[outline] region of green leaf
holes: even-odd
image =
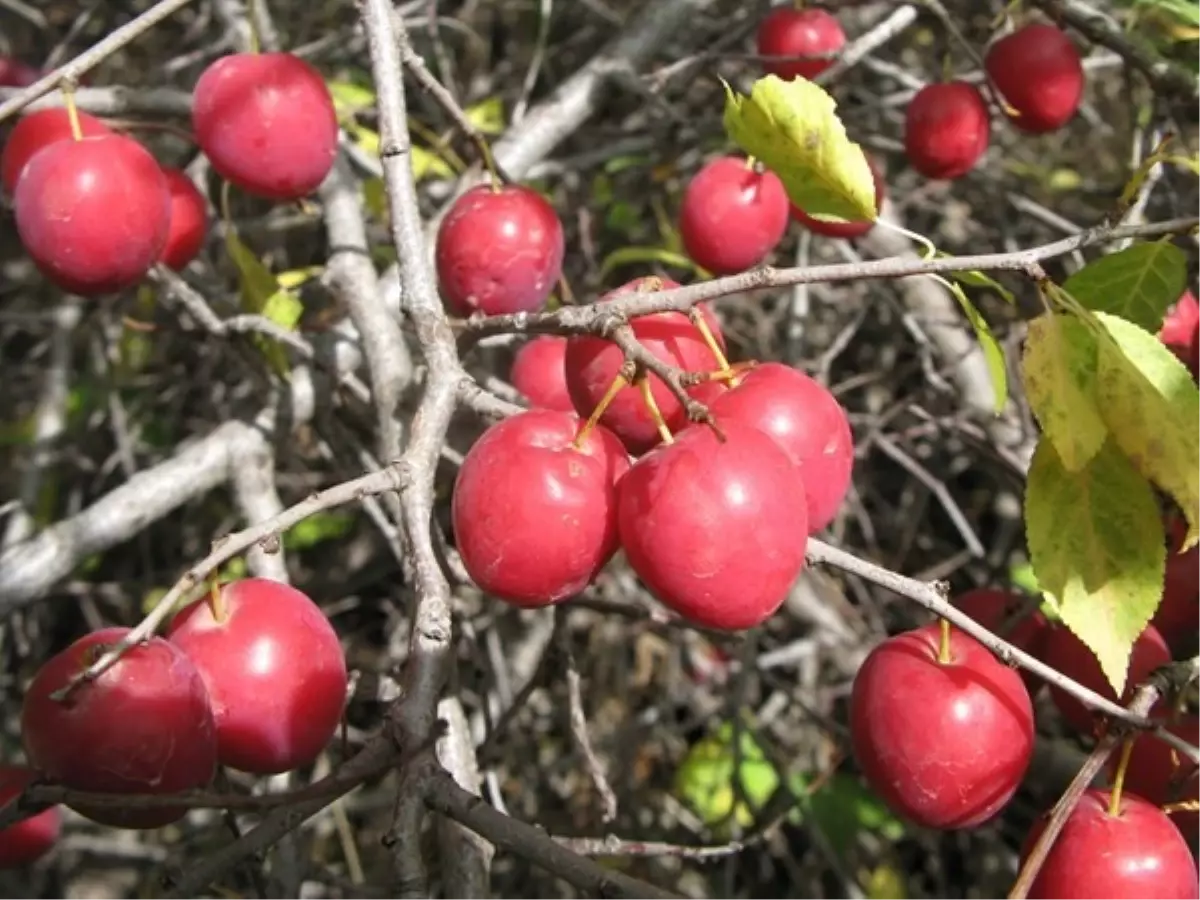
[[[878,796],[853,775],[839,772],[835,774],[813,792],[808,793],[808,786],[817,776],[798,774],[791,777],[788,783],[792,793],[799,799],[798,815],[794,817],[797,822],[806,821],[820,830],[835,853],[843,860],[861,832],[869,832],[877,834],[889,842],[900,840],[907,832],[904,823],[891,813]]]
[[[300,303],[293,296],[290,302],[279,295],[292,296],[280,287],[277,278],[240,239],[233,228],[226,230],[226,242],[227,250],[238,271],[243,311],[266,316],[284,327],[292,328],[299,319],[299,313],[294,307]],[[264,355],[273,371],[285,378],[290,370],[286,350],[276,342],[262,335],[254,335],[252,339]],[[295,320],[288,321],[293,315]]]
[[[859,880],[864,890],[864,896],[869,900],[901,900],[908,897],[906,876],[903,866],[881,863],[859,874]]]
[[[780,178],[792,203],[816,219],[836,222],[874,220],[879,216],[875,205],[874,178],[861,147],[848,139],[842,123],[836,114],[837,103],[823,88],[799,76],[789,82],[771,74],[755,81],[749,97],[735,93],[727,83],[724,122],[726,133],[744,152],[760,160]]]
[[[453,178],[455,174],[454,169],[437,154],[418,145],[412,145],[411,154],[413,176],[418,182],[428,178]]]
[[[974,270],[964,270],[949,273],[952,277],[966,286],[994,291],[1010,304],[1015,305],[1016,301],[1014,294],[996,280],[982,271]],[[938,256],[947,256],[950,254],[939,253]]]
[[[1008,399],[1007,370],[1003,351],[993,334],[986,320],[966,295],[961,286],[954,282],[944,282],[960,304],[978,339],[988,368],[994,396],[994,408],[997,413],[1002,412]]]
[[[1096,654],[1104,673],[1118,695],[1124,691],[1131,648],[1155,612],[1162,593],[1166,550],[1162,519],[1151,487],[1111,439],[1081,468],[1072,472],[1063,465],[1051,442],[1042,437],[1035,451],[1028,476],[1025,503],[1026,532],[1031,559],[1038,582],[1052,597],[1061,620]]]
[[[365,110],[374,108],[376,101],[376,94],[372,88],[347,81],[337,80],[331,80],[327,83],[339,120],[348,117],[352,117],[355,113]]]
[[[1132,0],[1132,5],[1139,10],[1147,8],[1171,17],[1177,20],[1179,24],[1196,28],[1200,28],[1200,6],[1193,0]],[[1123,4],[1128,4],[1131,0],[1123,0]]]
[[[1097,317],[1110,340],[1100,340],[1097,373],[1097,395],[1100,411],[1117,445],[1126,453],[1135,469],[1175,500],[1186,516],[1190,527],[1184,549],[1197,542],[1200,507],[1200,394],[1186,367],[1158,340],[1156,336],[1116,316],[1099,313]]]
[[[290,290],[300,287],[321,274],[324,270],[324,266],[317,265],[284,271],[278,274],[277,280],[281,287]]]
[[[734,748],[734,728],[732,722],[725,722],[713,733],[692,746],[676,773],[675,794],[709,826],[726,821],[732,814],[743,828],[753,824],[756,812],[764,806],[779,786],[778,774],[746,727],[741,730],[740,747],[741,751],[740,768]],[[736,802],[735,779],[740,780],[743,793],[752,808]]]
[[[1042,589],[1038,581],[1031,564],[1027,562],[1010,565],[1008,574],[1009,580],[1014,587],[1033,595],[1038,595],[1042,593]]]
[[[310,548],[328,540],[336,539],[346,534],[353,526],[355,519],[352,514],[335,512],[319,512],[296,524],[282,536],[285,549],[298,551]]]
[[[481,133],[485,135],[495,135],[503,133],[507,126],[503,101],[501,97],[495,96],[484,100],[464,110],[467,120]]]
[[[644,246],[622,247],[607,255],[602,262],[598,279],[602,280],[616,268],[634,263],[653,262],[692,271],[702,278],[708,277],[708,273],[686,256],[661,247]]]
[[[1104,443],[1107,429],[1096,400],[1097,358],[1096,339],[1083,322],[1073,316],[1043,314],[1029,323],[1022,360],[1023,381],[1032,411],[1067,469],[1074,471],[1085,465]]]
[[[1135,244],[1121,251],[1098,258],[1068,278],[1062,288],[1086,308],[1119,316],[1151,331],[1158,331],[1166,309],[1179,298],[1186,286],[1186,258],[1182,250],[1164,241]]]

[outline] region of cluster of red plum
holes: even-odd
[[[87,297],[113,293],[136,285],[158,262],[180,271],[202,250],[209,229],[206,196],[182,170],[160,164],[139,140],[111,129],[104,121],[69,104],[24,114],[9,133],[0,158],[0,183],[12,204],[18,234],[26,252],[48,280],[64,290]],[[195,142],[219,175],[251,195],[278,202],[297,200],[313,192],[330,172],[337,152],[338,124],[332,97],[319,71],[290,53],[244,53],[217,58],[200,76],[193,91],[192,126]]]
[[[311,765],[337,732],[347,694],[347,668],[337,634],[320,608],[303,593],[281,582],[249,577],[223,585],[177,612],[162,635],[134,645],[97,677],[78,680],[88,667],[129,634],[129,628],[109,627],[89,633],[43,663],[28,686],[21,711],[21,733],[28,766],[0,766],[0,804],[13,799],[33,782],[49,782],[73,791],[111,795],[107,798],[71,800],[67,805],[88,819],[117,828],[157,828],[184,817],[187,806],[140,803],[129,795],[169,795],[209,787],[219,766],[256,775],[278,774]],[[52,848],[61,828],[61,810],[54,805],[0,832],[0,867],[27,864]]]

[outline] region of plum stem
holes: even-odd
[[[75,98],[75,85],[71,82],[64,82],[62,88],[63,99],[73,140],[78,141],[83,140],[83,133]]]
[[[1116,817],[1120,810],[1120,804],[1126,772],[1136,736],[1136,734],[1123,741],[1117,767],[1110,791],[1110,795],[1108,813],[1110,817]]]
[[[694,307],[689,310],[688,315],[694,325],[700,333],[705,343],[718,363],[718,377],[727,377],[731,370],[728,360],[703,315],[698,308]]]
[[[259,31],[259,17],[258,0],[247,0],[247,13],[246,17],[249,30],[249,49],[252,54],[259,54],[261,51],[261,37]]]
[[[745,164],[745,170],[754,174],[756,170],[757,159],[752,155],[747,157]]]
[[[488,142],[481,135],[477,143],[485,167],[488,172],[492,193],[500,193],[504,183],[500,175],[496,165],[495,160]]]
[[[576,305],[576,299],[565,274],[560,274],[558,281],[558,285],[561,297],[560,298],[562,305]]]
[[[951,650],[951,622],[943,617],[940,621],[940,635],[937,659],[938,663],[942,665],[946,665],[952,662],[953,658]]]
[[[651,385],[648,377],[644,372],[637,381],[638,389],[664,444],[670,444],[674,443],[674,438],[653,395]]]
[[[223,623],[227,620],[228,614],[228,608],[224,599],[222,586],[218,578],[213,577],[210,585],[208,603],[215,622]]]
[[[629,385],[629,380],[623,372],[618,372],[603,396],[581,428],[573,443],[576,449],[581,449],[584,441],[589,433],[596,427],[604,413],[620,391]]]

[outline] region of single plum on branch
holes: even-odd
[[[520,347],[515,355],[510,372],[510,380],[514,388],[527,398],[532,406],[571,412],[574,408],[566,382],[565,365],[567,338],[556,335],[542,335],[532,339]]]
[[[1194,652],[1197,642],[1197,632],[1200,627],[1200,544],[1181,553],[1187,529],[1186,521],[1179,513],[1168,516],[1167,527],[1168,546],[1165,567],[1163,592],[1159,606],[1151,622],[1177,656]]]
[[[204,245],[208,230],[208,216],[206,200],[190,178],[181,170],[170,167],[163,167],[171,202],[170,220],[167,238],[159,260],[173,270],[180,271],[194,259]]]
[[[765,57],[793,57],[812,56],[818,58],[763,60],[766,71],[787,81],[799,76],[811,80],[832,65],[835,60],[832,56],[846,45],[846,36],[838,19],[825,10],[817,8],[798,9],[787,5],[780,5],[761,20],[756,33],[757,53]]]
[[[965,82],[930,83],[919,90],[908,106],[905,119],[904,141],[907,158],[916,171],[930,179],[949,180],[961,177],[973,168],[987,150],[990,138],[990,114],[984,98],[976,87]]]
[[[793,204],[789,204],[790,214],[795,221],[815,234],[833,238],[852,239],[860,237],[868,233],[874,226],[874,220],[834,222],[814,218]],[[886,186],[878,163],[868,155],[867,162],[873,176],[875,195],[875,206],[877,211],[881,210],[886,196]]]
[[[805,490],[808,530],[813,533],[825,528],[834,518],[849,489],[854,459],[854,441],[846,411],[826,388],[806,374],[790,366],[773,362],[759,364],[739,374],[731,387],[708,399],[710,411],[720,422],[735,419],[759,429],[774,439],[798,468]]]
[[[218,759],[223,765],[254,774],[277,774],[311,764],[335,735],[346,699],[347,669],[337,634],[319,607],[304,593],[284,583],[262,578],[247,578],[222,586],[214,595],[194,603],[177,613],[166,634],[194,663],[208,688],[216,726]]]
[[[1042,647],[1043,661],[1067,677],[1109,699],[1124,705],[1131,701],[1134,690],[1157,668],[1170,662],[1170,652],[1162,636],[1153,625],[1149,625],[1138,637],[1132,647],[1125,690],[1120,700],[1104,675],[1096,656],[1089,647],[1065,626],[1056,625],[1049,628],[1044,635]],[[1066,723],[1082,734],[1092,734],[1096,724],[1093,714],[1080,700],[1059,687],[1051,684],[1048,693]]]
[[[435,251],[436,268],[444,300],[452,313],[464,317],[476,312],[491,315],[536,311],[544,307],[562,272],[564,237],[561,223],[552,206],[536,190],[520,185],[493,186],[484,184],[470,189],[455,201],[438,228]]]
[[[700,331],[684,312],[663,312],[634,318],[629,323],[635,337],[647,351],[666,363],[686,372],[698,373],[717,371],[721,364]],[[625,361],[624,352],[612,341],[592,335],[579,335],[568,339],[565,363],[567,385],[576,410],[582,416],[589,417],[609,392]],[[614,394],[599,421],[613,432],[633,455],[641,455],[662,441],[660,431],[637,386],[626,386]],[[651,394],[668,428],[676,430],[687,423],[687,411],[669,387],[656,374],[646,374]],[[678,288],[677,282],[651,276],[633,280],[601,297],[598,302],[605,302],[630,291],[648,292]],[[702,304],[697,308],[721,350],[725,347],[720,324],[710,309]],[[698,399],[711,391],[711,384],[701,384],[689,390],[688,394]]]
[[[198,78],[193,93],[192,123],[196,141],[221,176],[251,194],[274,201],[297,200],[315,191],[331,170],[337,153],[338,125],[333,100],[320,72],[308,63],[291,53],[240,53],[218,58]]]
[[[732,416],[715,417],[722,435],[707,424],[692,424],[636,462],[618,485],[618,519],[621,545],[632,568],[660,602],[694,624],[715,629],[742,630],[761,624],[781,606],[804,565],[808,531],[804,487],[800,474],[777,442],[759,429]]]
[[[55,143],[73,139],[73,134],[68,111],[64,108],[54,107],[29,113],[19,119],[13,127],[0,156],[0,180],[6,193],[11,197],[14,193],[19,179],[29,161],[41,150]],[[77,111],[81,137],[94,137],[112,134],[111,130],[103,121],[83,111]]]
[[[787,229],[789,204],[783,184],[775,174],[740,157],[723,156],[706,163],[693,177],[685,190],[680,211],[680,236],[689,257],[698,265],[716,275],[735,274],[763,263],[780,241]]]
[[[1057,130],[1066,124],[1078,110],[1084,89],[1084,73],[1078,50],[1062,30],[1047,23],[1030,23],[991,44],[985,58],[985,70],[992,83],[1015,114],[1009,117],[1016,127],[1026,132],[1036,134]]]
[[[622,443],[601,425],[582,430],[582,421],[572,413],[546,409],[530,409],[493,425],[468,450],[455,482],[451,510],[455,541],[467,572],[481,589],[515,606],[536,607],[551,605],[581,592],[617,551],[616,485],[630,466]]]
[[[850,724],[854,755],[867,781],[894,812],[922,826],[941,829],[970,829],[996,816],[1012,797],[1031,762],[1034,738],[1033,709],[1021,676],[998,660],[988,649],[964,632],[939,622],[891,637],[872,650],[855,677],[850,703]]]
[[[217,762],[217,734],[208,693],[200,672],[180,648],[158,636],[132,648],[96,679],[83,682],[62,701],[50,697],[129,632],[129,628],[109,627],[88,634],[43,663],[26,691],[21,714],[22,739],[30,762],[43,775],[69,788],[90,792],[168,794],[205,787],[213,778]],[[77,812],[99,823],[126,828],[155,828],[177,820],[187,811],[176,807],[144,809],[72,805]]]
[[[62,810],[57,806],[53,806],[0,831],[0,869],[9,869],[29,865],[49,852],[58,841],[62,830]],[[0,808],[18,796],[30,784],[38,779],[38,773],[30,767],[0,764]]]
[[[46,278],[65,290],[85,297],[115,292],[136,284],[160,257],[168,237],[172,202],[166,178],[153,156],[137,141],[122,135],[111,134],[77,140],[57,141],[31,158],[17,184],[14,201],[15,219],[22,244]]]
[[[1162,811],[1136,794],[1125,792],[1119,796],[1119,807],[1112,810],[1112,792],[1090,788],[1079,798],[1047,856],[1028,894],[1029,898],[1156,898],[1188,900],[1199,897],[1196,863],[1183,837]],[[1022,863],[1047,824],[1045,817],[1038,820],[1024,844]]]

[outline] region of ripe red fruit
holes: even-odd
[[[1121,794],[1118,815],[1109,815],[1110,792],[1089,788],[1080,798],[1054,842],[1028,894],[1029,898],[1198,898],[1196,863],[1184,839],[1161,810],[1132,793]],[[1022,863],[1045,827],[1046,816],[1036,822],[1023,847]]]
[[[692,623],[705,627],[730,630],[747,629],[762,623],[780,607],[804,566],[807,540],[804,487],[797,470],[775,441],[757,428],[729,416],[716,419],[726,439],[722,440],[708,425],[690,425],[676,435],[673,443],[656,448],[634,464],[618,486],[618,518],[620,541],[631,567],[659,601]]]
[[[993,588],[979,588],[966,592],[953,600],[953,605],[995,634],[1026,605],[1027,600],[1021,595]],[[1049,624],[1045,616],[1039,610],[1035,609],[1014,625],[1004,637],[1011,644],[1040,659],[1043,639]],[[1027,670],[1021,669],[1020,674],[1032,696],[1043,684],[1040,678]]]
[[[854,754],[866,780],[893,811],[922,826],[941,829],[973,828],[995,816],[1014,794],[1029,765],[1035,738],[1031,700],[1018,674],[1000,662],[987,648],[957,628],[950,628],[949,662],[939,662],[941,623],[934,623],[884,640],[870,652],[855,677],[850,704],[850,722]]]
[[[1059,625],[1048,629],[1043,637],[1042,657],[1045,662],[1062,674],[1115,702],[1128,703],[1137,687],[1155,669],[1170,662],[1170,653],[1161,635],[1153,625],[1149,625],[1136,640],[1132,649],[1125,691],[1119,702],[1094,653],[1066,627]],[[1086,735],[1094,731],[1094,716],[1083,703],[1055,685],[1049,684],[1049,695],[1067,724]]]
[[[0,180],[6,193],[11,196],[26,165],[40,150],[54,143],[71,140],[73,136],[68,114],[65,108],[54,107],[33,112],[21,117],[14,126],[0,156]],[[100,120],[82,111],[78,111],[82,137],[93,137],[111,134],[111,130]]]
[[[0,55],[0,87],[26,87],[36,82],[40,77],[41,73],[36,69],[15,58]]]
[[[758,365],[740,377],[736,385],[711,401],[710,410],[720,424],[732,418],[757,428],[773,438],[800,470],[799,475],[805,487],[808,529],[810,534],[825,528],[834,518],[845,497],[851,481],[854,453],[853,435],[844,409],[827,389],[803,372],[780,363],[771,362]]]
[[[988,50],[985,60],[985,69],[992,84],[1017,114],[1011,120],[1019,129],[1031,133],[1043,133],[1059,129],[1072,118],[1080,105],[1084,84],[1084,74],[1079,52],[1064,32],[1055,26],[1043,23],[1034,23],[1025,26],[998,40]]]
[[[121,135],[112,134],[75,141],[61,141],[45,148],[28,163],[17,185],[14,202],[16,224],[23,246],[46,277],[64,290],[86,296],[115,292],[137,283],[160,256],[168,236],[172,203],[166,180],[155,158],[135,140]]]
[[[531,406],[570,412],[575,411],[566,385],[565,366],[567,338],[555,335],[543,335],[535,338],[522,346],[515,355],[510,374],[511,384],[529,400]]]
[[[347,669],[337,634],[319,607],[308,596],[284,583],[261,578],[248,578],[222,586],[216,606],[210,601],[195,602],[178,613],[170,624],[167,637],[194,662],[208,689],[216,725],[218,762],[245,772],[271,775],[311,764],[335,735],[346,699]]]
[[[517,607],[538,607],[554,604],[582,591],[617,550],[616,501],[615,484],[629,468],[628,457],[617,438],[600,426],[589,430],[578,449],[573,445],[583,423],[573,413],[532,408],[491,426],[469,450],[458,473],[452,500],[452,520],[456,543],[466,570],[481,589]]]
[[[623,352],[613,343],[598,336],[572,336],[568,341],[565,362],[566,383],[576,410],[584,418],[590,416],[608,390],[624,361]],[[716,371],[718,361],[686,314],[677,312],[664,312],[635,318],[630,323],[636,337],[649,352],[668,363],[690,372]],[[637,387],[627,386],[620,391],[605,411],[600,421],[621,439],[631,454],[640,455],[658,444],[662,438]],[[648,376],[653,396],[665,421],[673,431],[687,423],[687,412],[662,380],[652,374]],[[647,292],[677,288],[680,284],[666,279],[649,277],[636,279],[601,297],[599,303],[631,291]],[[702,304],[699,309],[720,347],[724,350],[724,340],[717,318]],[[713,387],[702,384],[688,393],[698,399]]]
[[[875,224],[873,220],[838,222],[830,222],[813,218],[795,205],[790,205],[790,215],[795,221],[815,234],[833,238],[852,239],[863,236],[871,230]],[[867,161],[873,177],[875,194],[875,205],[877,212],[881,210],[885,198],[886,188],[879,168],[873,159],[867,156]]]
[[[683,196],[680,215],[680,235],[687,254],[697,264],[716,275],[734,274],[756,266],[763,262],[779,243],[787,229],[789,204],[787,194],[779,177],[769,170],[758,171],[756,167],[748,168],[746,158],[723,156],[710,161],[701,168],[690,181]]]
[[[212,780],[216,765],[216,730],[207,690],[199,672],[181,649],[157,636],[133,648],[97,679],[80,685],[64,704],[49,697],[130,630],[113,627],[89,633],[41,665],[25,695],[21,718],[22,738],[30,764],[50,779],[77,790],[112,793],[170,794],[204,787]],[[139,809],[72,805],[77,812],[99,823],[126,828],[154,828],[180,819],[187,811],[181,808]]]
[[[521,185],[492,186],[479,184],[457,199],[439,226],[434,257],[443,297],[452,314],[465,317],[477,311],[489,315],[537,311],[544,306],[561,275],[564,252],[563,227],[552,206],[538,192]]]
[[[817,8],[799,9],[781,5],[762,19],[757,31],[757,53],[761,56],[798,56],[837,53],[846,44],[846,36],[838,20],[828,12]],[[764,61],[764,70],[785,80],[790,80],[800,76],[811,80],[834,63],[834,58],[822,59],[779,61]]]
[[[320,72],[305,61],[289,53],[236,53],[215,60],[198,78],[193,95],[192,123],[196,141],[220,175],[249,193],[271,200],[297,200],[314,191],[331,171],[337,152],[338,126],[332,98]]]
[[[974,85],[958,81],[925,85],[914,97],[906,110],[904,143],[907,157],[914,170],[928,178],[949,180],[963,176],[972,169],[987,149],[990,137],[990,114],[983,96]]]
[[[46,854],[56,843],[61,833],[62,815],[60,807],[54,806],[0,831],[0,869],[14,868],[30,864]],[[18,795],[39,776],[36,771],[25,766],[0,765],[0,808]]]
[[[1167,311],[1159,332],[1159,339],[1165,344],[1172,347],[1184,346],[1190,342],[1193,335],[1200,325],[1200,305],[1192,291],[1188,288]]]
[[[205,242],[208,226],[208,216],[205,198],[189,177],[179,169],[164,167],[163,170],[171,200],[170,220],[167,239],[159,260],[176,271],[182,270],[196,257]]]
[[[1198,773],[1197,765],[1151,733],[1144,733],[1136,737],[1126,770],[1124,788],[1158,806],[1196,798]],[[1167,726],[1168,730],[1194,746],[1200,743],[1200,718],[1193,714]],[[1193,811],[1179,811],[1169,815],[1191,845],[1195,844],[1197,830],[1200,825],[1200,813]],[[1114,777],[1121,754],[1115,754],[1110,763],[1110,777]]]
[[[1167,523],[1168,539],[1168,552],[1165,566],[1164,591],[1152,623],[1178,656],[1194,653],[1200,621],[1200,547],[1195,546],[1183,553],[1178,552],[1186,535],[1187,525],[1182,516],[1174,515]]]

